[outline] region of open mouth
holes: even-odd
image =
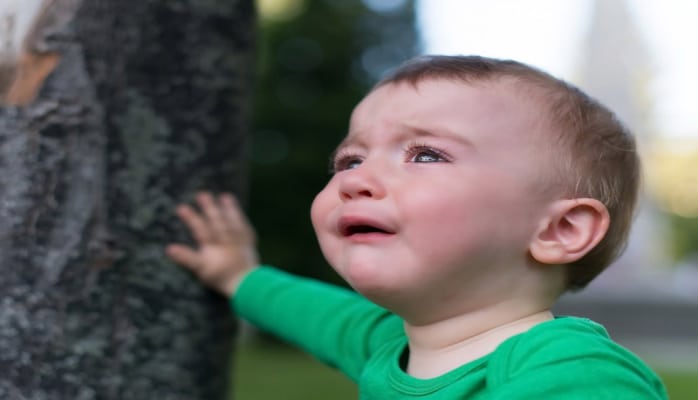
[[[349,218],[343,218],[339,224],[339,231],[342,236],[348,237],[356,235],[373,234],[391,234],[395,233],[385,227],[373,222]]]
[[[390,233],[385,230],[373,226],[367,225],[356,225],[352,226],[349,226],[342,230],[342,235],[347,236],[351,236],[356,234],[379,233],[383,233],[385,234]]]

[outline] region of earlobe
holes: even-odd
[[[552,205],[551,211],[541,223],[541,227],[529,246],[530,255],[537,261],[546,264],[566,264],[580,259],[596,246],[604,237],[608,229],[610,218],[607,208],[598,200],[587,198],[559,200]]]

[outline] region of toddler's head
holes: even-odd
[[[539,107],[542,124],[547,132],[549,145],[539,149],[553,161],[547,182],[552,190],[559,191],[560,198],[591,198],[600,201],[608,210],[610,221],[607,233],[600,243],[580,259],[568,264],[567,288],[571,290],[583,288],[619,256],[626,244],[638,196],[640,181],[640,163],[633,136],[611,111],[572,85],[535,68],[515,61],[494,59],[475,56],[422,56],[414,59],[402,65],[377,84],[376,88],[394,84],[410,84],[416,86],[425,80],[443,80],[452,81],[456,84],[474,84],[505,81],[518,96],[521,102],[535,103]]]

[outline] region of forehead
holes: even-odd
[[[483,81],[467,82],[460,80],[438,79],[427,79],[414,84],[406,82],[389,83],[374,89],[358,104],[352,113],[349,136],[361,135],[362,133],[381,128],[387,129],[399,125],[415,126],[426,130],[442,127],[450,131],[457,131],[467,135],[494,133],[498,132],[502,134],[516,132],[520,134],[526,131],[540,131],[541,109],[537,101],[526,95],[515,81],[503,78]]]

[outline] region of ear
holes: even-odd
[[[584,256],[602,240],[608,230],[610,218],[607,208],[598,200],[586,198],[558,200],[554,203],[529,247],[530,255],[540,263],[561,265],[576,261]]]

